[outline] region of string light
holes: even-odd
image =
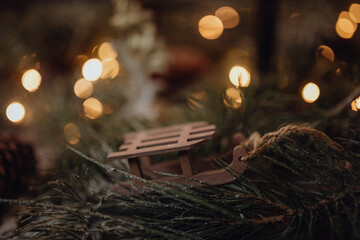
[[[102,68],[103,68],[101,76],[102,79],[110,78],[111,79],[115,78],[119,73],[120,69],[120,66],[117,60],[112,58],[109,58],[102,60]]]
[[[101,44],[98,50],[98,55],[101,60],[103,60],[109,58],[114,59],[116,58],[118,54],[111,43],[107,42],[105,42]]]
[[[332,62],[334,62],[335,57],[334,53],[331,48],[325,45],[320,45],[317,50],[316,55],[317,59],[325,58],[326,59]]]
[[[229,73],[229,78],[232,84],[238,87],[248,87],[250,83],[250,79],[251,77],[249,72],[245,67],[236,65],[232,67]]]
[[[240,108],[242,102],[242,98],[240,90],[235,88],[227,88],[225,92],[225,94],[223,98],[223,101],[226,106],[236,109]]]
[[[223,32],[224,27],[223,24],[219,18],[213,15],[207,15],[200,19],[198,26],[199,33],[205,38],[211,40],[213,40],[219,38]]]
[[[96,58],[94,58],[87,60],[84,64],[82,69],[82,73],[85,79],[89,81],[96,81],[101,76],[102,70],[102,64],[100,60]]]
[[[354,3],[350,5],[349,9],[349,13],[353,15],[355,18],[357,23],[360,23],[360,4]]]
[[[73,145],[77,144],[80,140],[81,134],[78,128],[75,124],[70,122],[71,123],[66,124],[64,128],[64,135],[68,143],[72,144]]]
[[[318,98],[320,94],[320,90],[318,86],[315,83],[309,82],[304,87],[302,91],[302,96],[305,101],[309,103],[311,103],[315,102]]]
[[[93,84],[90,82],[84,79],[80,79],[75,83],[74,87],[74,91],[75,95],[79,98],[85,99],[91,96],[93,92]]]
[[[225,6],[216,10],[215,15],[217,17],[221,20],[225,29],[230,29],[235,27],[239,24],[240,20],[240,17],[236,10],[231,7],[227,6]]]
[[[339,16],[337,22],[335,26],[336,31],[339,36],[345,39],[350,39],[356,31],[357,27],[356,19],[354,15],[348,12],[344,11],[342,11]]]
[[[360,110],[360,95],[359,97],[352,101],[351,103],[351,107],[353,111],[357,111]]]
[[[17,102],[11,102],[13,103],[9,104],[6,110],[6,115],[8,119],[12,122],[17,123],[21,122],[24,118],[25,114],[25,109],[23,105],[21,103]]]
[[[31,70],[27,70],[22,76],[22,84],[25,89],[30,92],[32,92],[36,91],[39,87],[41,83],[41,77],[40,73],[37,70],[33,69],[29,69]]]
[[[103,109],[103,107],[101,103],[98,99],[92,97],[87,99],[83,102],[83,107],[86,118],[87,117],[90,119],[95,119],[102,115]]]

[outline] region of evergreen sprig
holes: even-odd
[[[333,239],[357,239],[360,235],[358,210],[360,192],[359,177],[358,173],[360,156],[356,152],[352,152],[353,146],[360,144],[357,140],[346,141],[346,148],[330,139],[323,133],[307,127],[299,126],[288,126],[262,137],[246,159],[250,165],[243,175],[233,174],[237,178],[233,183],[217,186],[211,186],[203,183],[199,186],[185,186],[167,182],[155,183],[132,175],[122,170],[111,167],[72,149],[77,154],[101,168],[111,175],[116,175],[129,181],[142,181],[145,185],[144,190],[137,189],[124,196],[112,191],[112,183],[107,182],[106,188],[96,192],[90,190],[92,181],[85,181],[76,175],[69,181],[60,180],[50,183],[53,189],[41,198],[31,201],[9,200],[1,199],[0,202],[27,205],[27,210],[21,214],[21,219],[17,234],[18,238],[57,239],[128,239],[140,238],[163,239],[316,239],[320,238]],[[220,164],[227,165],[222,159],[216,159]],[[160,173],[167,176],[172,174]]]

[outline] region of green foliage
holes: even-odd
[[[358,140],[343,140],[344,146],[334,142],[324,134],[311,128],[299,126],[287,126],[262,137],[246,159],[250,165],[243,175],[239,176],[230,169],[236,178],[233,183],[217,186],[210,186],[203,183],[196,187],[185,186],[167,182],[159,184],[142,179],[86,156],[74,149],[71,150],[101,168],[113,179],[126,179],[130,182],[141,181],[147,185],[142,189],[131,189],[129,194],[121,195],[112,191],[113,184],[99,175],[90,172],[87,180],[74,174],[70,181],[59,180],[51,183],[52,190],[35,201],[0,200],[7,203],[27,205],[28,209],[21,215],[21,225],[18,230],[18,236],[22,239],[28,238],[47,239],[132,239],[139,238],[162,239],[341,239],[358,239],[360,232],[358,209],[359,199],[359,164],[360,156],[357,152],[350,151],[360,145]],[[220,164],[227,165],[222,159],[216,159]]]

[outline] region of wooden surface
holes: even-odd
[[[177,177],[165,177],[155,178],[150,181],[161,183],[166,181],[184,185],[189,187],[194,186],[202,186],[198,181],[203,182],[210,185],[216,185],[225,184],[231,182],[235,180],[237,176],[241,175],[245,170],[247,166],[247,162],[241,159],[249,154],[243,146],[239,145],[233,149],[233,157],[232,161],[229,166],[224,168],[206,171],[191,176],[191,178],[197,181],[189,181],[188,179]],[[140,193],[146,184],[136,181],[132,181],[139,189],[134,189],[128,182],[124,182],[114,185],[113,190],[114,191],[120,194],[129,195]],[[166,162],[166,163],[153,165],[154,169],[161,167],[169,168],[169,166],[165,166],[165,164],[170,164],[175,166],[174,162]],[[162,169],[158,169],[158,170],[166,172]]]
[[[184,151],[190,150],[190,149],[207,140],[211,139],[215,132],[215,125],[210,125],[206,122],[193,122],[185,124],[162,128],[129,133],[125,134],[124,137],[125,141],[119,148],[119,152],[111,153],[107,156],[109,160],[114,160],[134,158],[171,152]]]
[[[108,160],[128,159],[131,173],[144,179],[143,172],[148,176],[152,177],[151,181],[159,182],[168,181],[186,185],[192,184],[188,179],[177,177],[163,177],[157,178],[153,171],[171,172],[171,170],[177,169],[181,170],[181,174],[186,177],[212,185],[217,185],[227,183],[232,181],[246,169],[247,163],[240,159],[248,154],[244,147],[240,145],[235,146],[233,150],[233,158],[229,166],[221,169],[205,170],[194,174],[193,166],[197,163],[192,149],[199,144],[207,140],[211,139],[215,132],[215,125],[210,125],[206,122],[194,122],[185,124],[162,128],[136,132],[124,134],[124,143],[119,148],[119,152],[108,154]],[[176,161],[172,161],[155,164],[151,163],[150,156],[169,152],[178,152],[180,158]],[[133,183],[141,189],[144,184],[135,180]],[[236,142],[238,144],[246,138],[243,137]]]

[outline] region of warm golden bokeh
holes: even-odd
[[[250,83],[251,77],[250,73],[249,72],[245,67],[236,65],[232,67],[229,73],[229,78],[232,84],[233,84],[238,87],[248,87]]]
[[[95,81],[100,78],[100,77],[102,73],[102,64],[100,60],[96,58],[94,58],[87,60],[84,64],[82,69],[82,73],[85,79],[89,81]]]
[[[204,16],[199,22],[198,27],[199,32],[203,37],[207,39],[212,40],[219,38],[223,32],[224,27],[223,24],[219,18],[213,15],[206,15],[208,16]]]
[[[93,92],[93,84],[90,82],[84,79],[80,79],[75,83],[74,88],[74,92],[76,96],[80,98],[85,99],[91,96]]]
[[[360,110],[360,95],[359,97],[352,101],[351,106],[351,107],[353,111],[357,111]]]
[[[41,77],[40,73],[37,70],[33,69],[29,69],[31,70],[27,70],[22,76],[22,84],[25,89],[30,92],[32,92],[36,91],[39,87],[41,83]]]
[[[103,60],[109,58],[113,58],[113,59],[117,57],[118,53],[117,52],[114,48],[112,44],[108,42],[103,42],[98,49],[98,55],[101,60]]]
[[[334,62],[335,57],[334,53],[331,48],[325,45],[320,45],[317,50],[316,55],[317,59],[325,58],[326,59],[332,62]]]
[[[226,106],[236,109],[240,108],[242,102],[242,98],[240,90],[235,88],[227,88],[225,92],[225,94],[223,98],[223,101]]]
[[[352,37],[355,32],[357,28],[357,25],[355,16],[346,11],[342,11],[339,16],[335,27],[337,34],[341,37],[345,39],[348,39]]]
[[[106,79],[107,78],[112,79],[118,76],[120,70],[120,66],[117,60],[112,58],[109,58],[102,60],[102,68],[103,68],[101,76],[102,79]]]
[[[17,102],[11,102],[13,103],[9,104],[6,110],[6,115],[8,119],[12,122],[17,123],[21,122],[24,119],[25,115],[25,109],[23,105],[21,103]]]
[[[236,10],[231,7],[225,6],[216,10],[215,15],[217,17],[221,20],[225,29],[230,29],[235,27],[239,24],[240,20],[240,17]]]
[[[302,96],[305,101],[309,103],[312,103],[316,101],[320,95],[320,90],[318,86],[315,83],[309,82],[304,87],[302,91]]]
[[[355,18],[357,23],[360,23],[360,4],[354,3],[349,7],[349,13],[353,15]]]
[[[348,39],[352,38],[353,34],[354,33],[348,33],[344,32],[340,26],[339,20],[336,24],[335,28],[337,33],[341,38]],[[347,21],[346,19],[345,21]]]
[[[92,97],[87,99],[83,102],[83,108],[85,116],[89,118],[90,119],[95,119],[102,115],[103,109],[102,103],[97,99]]]
[[[81,134],[78,128],[75,124],[70,122],[71,123],[66,124],[64,128],[64,135],[66,139],[67,142],[73,145],[77,144],[80,140]]]

